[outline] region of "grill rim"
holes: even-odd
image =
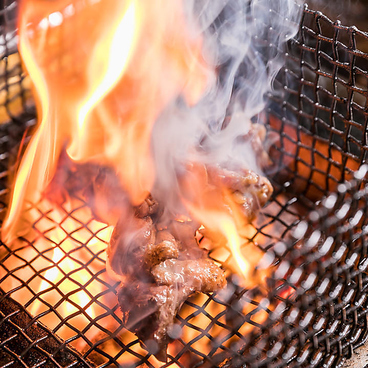
[[[336,22],[333,22],[326,17],[321,13],[312,11],[307,8],[306,7],[305,12],[311,15],[312,15],[317,19],[322,19],[329,22],[335,27],[335,26],[340,30],[347,30],[350,32],[356,32],[355,28],[353,27],[346,27],[342,26]],[[344,348],[342,344],[338,344],[337,351],[337,359],[339,359],[344,357],[343,352]],[[265,366],[266,365],[262,365],[263,363],[268,365],[267,361],[260,363],[261,365],[257,365],[257,367]],[[270,367],[273,363],[272,358],[271,356],[268,361],[271,364]],[[12,117],[14,122],[18,119],[16,117]],[[360,186],[364,182],[357,184],[351,184]],[[289,364],[291,360],[289,360],[284,364]],[[240,357],[243,357],[241,352],[239,352]],[[285,123],[285,115],[283,118],[283,122]],[[283,188],[280,190],[285,191],[286,189],[287,188]],[[353,349],[353,347],[352,347],[347,350],[351,349],[350,350],[350,353]],[[248,362],[247,361],[243,361],[242,365],[243,364]],[[323,211],[323,206],[321,206],[321,211]],[[366,33],[363,37],[367,37]],[[298,127],[302,127],[301,123]],[[310,219],[309,220],[310,222],[314,222]],[[306,201],[308,201],[308,198],[306,198]],[[256,359],[254,359],[255,363]],[[343,195],[342,192],[341,195]],[[211,362],[210,359],[209,362]],[[21,118],[20,121],[22,120]]]

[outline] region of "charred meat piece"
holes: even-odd
[[[270,198],[273,192],[273,187],[267,178],[258,174],[251,170],[244,170],[240,172],[231,171],[217,166],[208,167],[207,170],[209,183],[225,188],[230,191],[235,202],[240,206],[245,217],[250,221],[254,219],[259,209],[265,205]]]
[[[136,207],[135,210],[135,215],[138,217],[142,218],[147,216],[151,216],[155,214],[159,211],[159,205],[157,201],[150,195],[149,195],[142,204]]]
[[[109,266],[116,274],[121,275],[122,282],[118,292],[118,298],[123,314],[123,322],[125,327],[136,334],[144,345],[155,346],[154,353],[157,358],[166,361],[166,347],[170,340],[169,330],[173,326],[175,317],[183,302],[192,294],[196,292],[212,292],[226,286],[226,279],[223,270],[207,257],[206,252],[199,248],[194,236],[195,230],[192,223],[185,223],[174,221],[169,225],[167,230],[157,230],[150,216],[142,218],[134,217],[119,221],[113,233],[108,251],[108,258]]]
[[[271,162],[268,154],[265,148],[265,143],[267,132],[265,126],[261,124],[252,124],[249,132],[247,136],[246,135],[246,140],[250,140],[254,152],[257,159],[258,164],[263,168],[269,166]]]
[[[188,287],[196,291],[209,292],[223,288],[226,284],[226,280],[223,271],[209,259],[187,260],[169,259],[159,264],[152,269],[152,274],[157,284],[162,285],[176,285],[180,287]]]
[[[174,323],[175,316],[186,299],[196,291],[209,292],[222,288],[226,285],[226,280],[222,270],[207,258],[199,260],[167,260],[154,267],[152,274],[156,283],[143,283],[128,279],[122,285],[118,293],[118,298],[123,314],[123,321],[126,328],[135,333],[143,343],[152,346],[152,342],[155,348],[153,352],[158,359],[166,362],[166,351],[167,345],[170,341],[170,329]]]
[[[213,292],[226,286],[225,272],[208,257],[206,252],[198,246],[196,235],[200,230],[212,242],[225,241],[223,234],[214,233],[209,229],[205,229],[197,222],[182,216],[182,219],[167,218],[167,214],[157,201],[150,194],[143,203],[136,207],[131,206],[119,220],[113,232],[108,251],[108,267],[121,277],[122,281],[118,291],[118,297],[122,312],[124,326],[137,335],[143,345],[159,359],[166,362],[166,347],[171,340],[170,333],[175,322],[175,316],[186,299],[196,292]],[[250,170],[242,170],[234,171],[217,166],[200,164],[190,166],[188,172],[193,175],[184,177],[181,187],[189,199],[196,198],[197,192],[209,195],[213,192],[223,196],[225,209],[231,211],[238,206],[245,221],[251,221],[260,207],[264,206],[272,194],[273,188],[266,178]],[[254,127],[249,135],[240,138],[252,144],[255,151],[261,152],[265,131]]]
[[[131,276],[135,278],[141,278],[146,277],[147,271],[144,262],[144,255],[146,250],[154,245],[156,241],[156,229],[150,217],[146,217],[142,219],[133,216],[129,216],[126,218],[122,218],[119,220],[111,237],[108,249],[108,257],[109,265],[116,274],[124,276]]]
[[[158,231],[156,238],[156,244],[148,244],[145,249],[144,255],[144,259],[147,266],[151,269],[155,266],[169,259],[175,259],[179,257],[179,244],[171,234],[167,231]]]
[[[145,284],[128,281],[118,290],[118,298],[123,314],[123,322],[126,328],[137,335],[144,345],[149,346],[152,353],[161,361],[167,361],[167,355],[166,350],[170,339],[170,329],[173,325],[175,317],[180,308],[184,302],[195,290],[187,286],[178,287],[174,286],[157,286],[154,284]]]

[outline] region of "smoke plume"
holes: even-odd
[[[156,166],[156,183],[154,196],[161,197],[164,192],[166,200],[173,187],[178,188],[176,181],[181,171],[185,170],[185,163],[194,161],[212,165],[216,164],[233,170],[250,169],[258,173],[261,171],[251,144],[240,139],[249,132],[250,124],[265,107],[265,94],[272,89],[273,80],[282,66],[286,42],[297,33],[301,12],[301,6],[293,0],[207,0],[195,1],[185,1],[186,18],[194,24],[197,32],[204,35],[204,48],[203,57],[209,67],[209,74],[212,67],[216,71],[216,75],[212,77],[205,93],[197,104],[190,106],[179,96],[161,115],[154,127],[152,143]],[[176,202],[176,197],[173,193],[172,201]]]

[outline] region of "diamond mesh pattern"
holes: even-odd
[[[262,274],[262,269],[270,269],[267,280],[251,290],[244,289],[235,276],[229,276],[229,288],[211,295],[201,294],[189,298],[177,316],[177,340],[170,345],[168,363],[161,363],[139,345],[137,338],[120,325],[121,313],[116,303],[115,281],[109,279],[105,267],[106,238],[110,229],[95,220],[86,204],[80,198],[73,198],[56,208],[45,200],[29,207],[29,233],[10,247],[5,243],[0,245],[0,286],[3,291],[0,296],[0,367],[52,366],[61,367],[132,367],[136,366],[193,367],[336,367],[351,355],[354,348],[364,343],[368,334],[367,267],[367,193],[365,167],[354,173],[366,160],[367,144],[367,34],[332,22],[319,13],[305,9],[300,32],[290,45],[285,67],[277,78],[276,85],[285,93],[272,95],[265,120],[269,127],[280,138],[273,147],[271,156],[275,163],[272,174],[275,194],[255,223],[247,228],[247,237],[265,253],[254,275]],[[0,61],[8,73],[2,79],[6,96],[4,104],[0,106],[5,112],[0,134],[1,206],[5,209],[8,183],[9,158],[21,142],[26,142],[24,131],[33,116],[32,107],[28,104],[26,79],[20,68],[17,53],[13,70],[9,65],[11,47],[7,47]],[[227,249],[213,249],[209,255],[226,267],[231,260]],[[2,35],[6,32],[16,2],[9,2],[2,14]],[[21,89],[11,97],[12,82]],[[16,100],[21,108],[16,111]],[[10,69],[16,78],[10,77]]]
[[[80,368],[86,368],[91,366],[88,362],[81,359],[75,351],[64,345],[62,341],[59,339],[40,323],[33,320],[20,304],[1,294],[0,299],[0,314],[1,318],[0,331],[0,366],[6,366],[21,367],[28,366],[57,367],[59,368],[73,366]]]

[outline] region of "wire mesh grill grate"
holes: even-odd
[[[285,95],[271,95],[265,123],[281,137],[271,150],[277,169],[271,173],[275,190],[272,201],[267,204],[258,220],[248,230],[249,241],[255,242],[265,254],[263,261],[265,266],[273,264],[273,272],[265,284],[251,290],[242,288],[236,277],[231,278],[226,292],[196,295],[187,300],[177,317],[178,339],[169,347],[169,361],[165,364],[159,363],[151,354],[141,348],[136,337],[121,326],[121,313],[117,305],[114,290],[116,283],[108,278],[105,267],[106,232],[110,229],[94,219],[85,203],[79,197],[52,209],[47,201],[29,206],[33,236],[21,239],[12,247],[2,243],[0,247],[0,313],[0,367],[51,366],[61,367],[114,366],[217,367],[336,367],[351,355],[353,349],[366,341],[368,331],[366,290],[368,286],[367,229],[367,194],[364,167],[354,176],[354,172],[366,161],[367,141],[368,35],[354,28],[332,22],[321,14],[305,8],[299,35],[291,42],[285,66],[275,82]],[[0,63],[3,68],[0,91],[7,96],[1,108],[0,143],[0,199],[3,214],[7,201],[9,173],[13,163],[9,161],[17,150],[34,115],[29,96],[27,80],[19,65],[19,57],[14,48],[5,46]],[[7,2],[2,14],[1,33],[7,45],[12,43],[16,2]],[[226,266],[230,259],[227,249],[213,249],[209,256]],[[14,54],[14,64],[8,64]]]

